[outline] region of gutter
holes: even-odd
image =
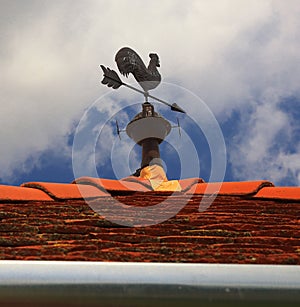
[[[266,306],[300,306],[300,266],[294,265],[258,265],[218,264],[152,263],[96,262],[38,261],[22,261],[6,260],[0,262],[0,306],[7,306],[112,306],[199,306],[203,304],[207,306],[241,306]]]

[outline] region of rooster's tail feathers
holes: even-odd
[[[115,58],[118,68],[121,74],[127,77],[128,77],[129,73],[130,73],[134,74],[136,70],[140,70],[141,69],[145,71],[146,67],[142,60],[139,56],[135,51],[128,47],[124,47],[119,50],[116,55]]]

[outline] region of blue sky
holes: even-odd
[[[220,178],[229,181],[254,180],[267,179],[278,185],[300,185],[300,179],[300,53],[300,7],[297,0],[279,1],[264,0],[260,1],[219,0],[211,1],[116,1],[30,1],[2,0],[0,14],[1,67],[0,84],[1,125],[0,138],[0,184],[19,184],[30,181],[70,182],[78,175],[95,175],[108,178],[120,178],[129,174],[139,167],[141,150],[123,133],[120,141],[115,132],[115,119],[124,127],[139,110],[144,98],[125,88],[113,91],[100,84],[103,75],[98,65],[103,64],[117,70],[114,55],[122,46],[131,46],[147,64],[149,52],[157,52],[160,58],[163,82],[152,94],[168,101],[175,102],[187,111],[187,115],[171,112],[165,106],[154,103],[157,110],[173,123],[179,118],[183,131],[181,139],[174,128],[161,147],[161,156],[165,163],[168,177],[173,178],[200,176],[207,181]],[[123,80],[138,87],[132,76]],[[213,169],[217,173],[215,177],[211,175]]]

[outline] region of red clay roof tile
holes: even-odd
[[[122,178],[121,181],[132,182],[134,182],[142,185],[146,187],[147,189],[152,190],[152,187],[150,181],[147,179],[142,178],[134,176],[127,176],[129,177]]]
[[[276,187],[268,181],[205,183],[199,178],[184,179],[179,181],[183,191],[173,194],[153,192],[148,180],[134,177],[127,177],[121,180],[114,180],[85,177],[77,178],[72,184],[36,182],[25,183],[20,187],[0,185],[0,259],[15,259],[111,261],[136,261],[245,263],[300,264],[299,223],[300,187]],[[82,198],[96,198],[103,207],[119,202],[134,207],[138,211],[166,201],[168,210],[183,203],[181,210],[173,217],[159,224],[145,227],[130,228],[115,224],[96,213]],[[217,192],[217,196],[205,210],[199,210],[201,203],[207,200],[202,195],[213,194]],[[108,191],[115,196],[110,197]]]
[[[142,201],[149,207],[167,199],[170,206],[176,205],[180,202],[187,202],[183,209],[173,217],[159,224],[145,227],[124,227],[114,224],[92,210],[84,200],[62,201],[27,203],[0,203],[0,232],[0,259],[39,260],[70,260],[103,261],[182,262],[280,264],[300,264],[299,225],[299,202],[290,202],[286,203],[254,198],[244,199],[240,197],[226,196],[218,196],[206,211],[199,212],[199,204],[203,198],[199,195],[194,195],[190,198],[183,193],[179,193],[174,196],[168,196],[163,193],[151,192],[145,194],[139,192],[129,195],[123,195],[108,199],[104,197],[98,200],[104,204],[108,202],[120,201],[135,206],[137,202]]]
[[[185,193],[190,193],[203,195],[206,194],[231,195],[235,196],[248,195],[253,195],[257,193],[261,188],[271,186],[275,186],[271,182],[267,181],[246,181],[244,182],[239,182],[207,183],[201,183],[197,184],[196,188],[193,187]]]
[[[22,200],[26,201],[37,200],[51,200],[51,198],[60,199],[71,199],[94,198],[108,195],[107,191],[112,192],[127,192],[132,191],[147,192],[151,191],[151,186],[148,180],[131,176],[119,180],[103,179],[99,178],[83,177],[77,179],[71,184],[39,182],[31,182],[22,184],[21,187],[7,186],[0,186],[0,200]],[[217,191],[219,195],[231,195],[233,196],[252,195],[257,198],[276,199],[283,199],[300,200],[300,187],[276,187],[269,181],[224,182],[222,183],[204,183],[203,179],[199,178],[190,178],[188,179],[179,180],[183,192],[190,194],[208,195],[215,194]],[[37,190],[43,191],[43,193]]]
[[[54,200],[45,193],[39,190],[30,188],[12,186],[0,185],[0,201],[49,201],[53,201]]]
[[[274,199],[291,200],[295,200],[300,201],[300,187],[272,187],[270,188],[266,187],[262,189],[253,197],[257,198]]]
[[[134,191],[147,192],[152,190],[144,185],[139,182],[135,182],[123,180],[115,180],[99,178],[85,177],[81,177],[77,179],[72,183],[90,185],[94,186],[104,191],[108,191],[112,192],[116,191],[121,192],[127,192]]]
[[[188,179],[183,179],[179,180],[179,183],[181,187],[183,192],[190,191],[192,190],[192,187],[196,188],[196,185],[199,183],[204,183],[205,181],[201,178],[186,178]]]
[[[71,184],[59,183],[37,182],[30,182],[28,183],[22,183],[22,187],[32,188],[44,191],[46,193],[50,196],[55,199],[64,199],[62,200],[71,199],[94,198],[104,196],[108,196],[109,194],[93,186],[87,185],[81,185]]]

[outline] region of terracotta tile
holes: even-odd
[[[258,198],[275,199],[292,200],[296,200],[300,201],[300,187],[266,187],[262,189],[253,197]]]
[[[160,223],[145,227],[127,227],[115,224],[109,221],[103,216],[95,214],[84,200],[41,202],[31,204],[30,202],[0,203],[0,259],[11,260],[61,260],[108,261],[206,263],[292,264],[300,265],[299,248],[300,227],[299,222],[300,202],[282,202],[264,199],[234,197],[230,195],[225,195],[217,197],[212,205],[205,211],[199,212],[199,204],[203,199],[202,195],[195,195],[191,197],[180,193],[174,196],[168,197],[168,208],[173,205],[177,206],[179,201],[188,202],[175,216]],[[135,205],[139,202],[151,207],[164,200],[164,194],[153,192],[146,193],[142,192],[115,196],[114,199],[119,201],[126,200],[126,203]],[[144,217],[152,218],[153,212],[147,212]],[[106,197],[101,200],[106,204]]]
[[[185,192],[189,190],[191,190],[191,188],[199,183],[204,183],[204,180],[201,178],[186,178],[188,179],[183,179],[179,180],[179,182],[183,192]]]
[[[30,188],[12,186],[0,185],[0,200],[1,202],[6,201],[51,201],[54,200],[45,193],[39,190]]]
[[[22,184],[23,187],[27,187],[41,190],[43,191],[53,198],[58,199],[72,199],[93,198],[100,197],[109,195],[109,194],[93,186],[85,185],[68,184],[62,183],[58,183],[36,182],[31,182]]]
[[[147,179],[142,178],[134,176],[127,176],[129,177],[122,178],[121,181],[132,182],[134,182],[140,184],[145,187],[149,189],[150,190],[152,190],[151,184],[149,180]]]
[[[267,181],[246,181],[244,182],[234,182],[212,183],[201,183],[197,184],[196,188],[192,187],[185,193],[202,194],[209,194],[228,195],[238,196],[241,195],[252,195],[256,194],[259,190],[263,188],[263,187],[274,186],[271,182]]]
[[[139,182],[135,182],[123,180],[115,180],[99,178],[85,177],[80,177],[73,182],[79,184],[91,185],[96,187],[104,191],[108,191],[113,192],[118,191],[123,192],[134,191],[138,191],[147,192],[152,190]]]

